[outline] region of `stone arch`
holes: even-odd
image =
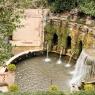
[[[71,39],[72,41],[71,36],[68,36],[67,39],[67,44],[66,48],[69,49],[71,49]]]
[[[53,35],[52,42],[53,47],[54,46],[58,44],[58,36],[55,32]]]
[[[83,48],[83,43],[80,39],[79,44],[79,56]]]

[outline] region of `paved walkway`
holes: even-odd
[[[8,90],[8,86],[14,84],[15,77],[15,73],[8,72],[4,72],[5,70],[5,68],[1,68],[0,71],[0,91],[5,92],[9,91]]]

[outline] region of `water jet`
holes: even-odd
[[[46,63],[51,61],[51,59],[50,59],[48,54],[49,52],[48,48],[49,48],[47,43],[47,49],[45,61]]]
[[[66,67],[71,67],[71,63],[70,65],[69,63],[64,66]]]
[[[62,64],[62,60],[61,59],[62,55],[62,51],[61,49],[59,58],[56,64]]]

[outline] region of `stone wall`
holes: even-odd
[[[12,37],[12,41],[10,41],[13,47],[14,46],[16,46],[16,48],[14,47],[13,49],[13,53],[15,52],[14,50],[19,51],[18,53],[22,52],[27,50],[27,47],[29,50],[31,46],[31,49],[38,49],[39,47],[39,51],[41,49],[43,49],[44,38],[44,34],[43,31],[45,23],[44,24],[46,16],[46,15],[48,11],[47,9],[42,9],[44,10],[40,9],[26,9],[24,13],[24,17],[22,18],[21,19],[21,23],[19,24],[23,26],[21,27],[16,29],[16,31],[14,31]],[[17,49],[18,46],[19,48],[19,49],[23,47],[25,48],[21,51],[15,49]]]
[[[56,26],[57,30],[54,32],[58,34],[58,37],[59,37],[61,31],[60,31],[59,27],[60,27],[60,23],[62,23],[62,24],[61,28],[62,26],[64,29],[64,25],[68,22],[68,27],[69,31],[67,35],[67,39],[68,37],[70,38],[69,41],[71,38],[71,48],[68,48],[66,51],[67,55],[69,51],[70,52],[72,48],[75,48],[75,49],[79,48],[83,49],[84,48],[95,48],[95,32],[94,34],[95,30],[95,26],[94,24],[95,20],[90,19],[89,20],[87,16],[86,20],[85,18],[83,22],[81,21],[80,23],[79,20],[82,20],[80,19],[82,18],[78,19],[78,16],[76,16],[76,19],[70,17],[72,16],[69,14],[64,14],[61,16],[62,15],[58,16],[51,15],[50,14],[49,19],[47,23],[48,23],[52,21],[54,26]],[[60,49],[62,48],[58,48],[58,45],[54,46],[53,45],[53,50],[51,51],[60,52]],[[58,31],[59,33],[59,34],[57,33]],[[57,38],[59,39],[61,38],[59,38]],[[75,44],[75,47],[74,46]]]

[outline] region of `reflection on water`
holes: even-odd
[[[68,57],[63,57],[62,55],[62,59],[61,57],[63,63],[59,65],[57,64],[56,63],[59,57],[59,55],[52,53],[49,54],[49,55],[51,59],[52,60],[48,63],[50,64],[44,64],[44,60],[46,56],[40,56],[34,57],[30,59],[28,59],[25,61],[21,62],[17,64],[16,77],[15,82],[16,80],[16,82],[20,87],[22,92],[23,91],[29,91],[44,90],[48,90],[48,88],[52,85],[57,85],[60,89],[61,90],[69,90],[69,82],[72,76],[68,73],[73,70],[74,67],[73,66],[69,68],[66,68],[64,65],[67,63],[66,60],[68,61]]]

